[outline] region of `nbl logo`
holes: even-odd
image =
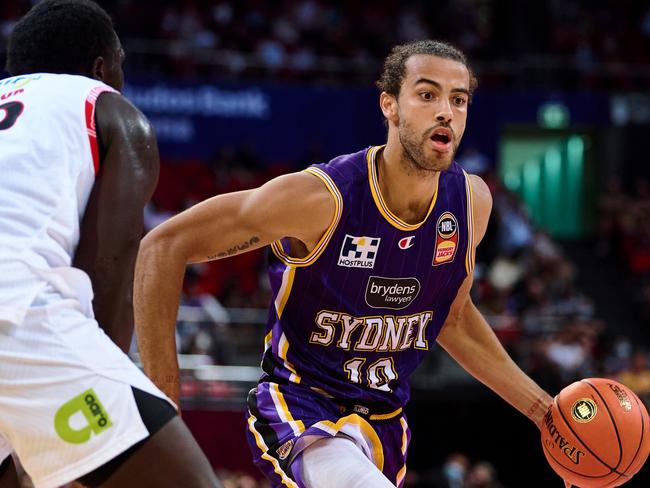
[[[458,246],[459,237],[458,232],[458,222],[455,216],[450,212],[444,212],[438,219],[436,229],[437,227],[436,245],[434,249],[434,255],[432,265],[436,266],[447,263],[452,262],[455,256]]]
[[[590,422],[597,414],[597,406],[595,402],[588,398],[582,398],[575,402],[572,407],[571,412],[573,417],[577,422],[584,423]]]
[[[437,227],[439,235],[445,239],[451,238],[455,233],[457,229],[457,223],[455,218],[452,214],[448,213],[444,215],[439,219]]]
[[[345,234],[337,265],[347,267],[373,268],[381,239],[379,238],[362,236],[358,237]]]

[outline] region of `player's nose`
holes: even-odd
[[[451,122],[452,117],[453,113],[450,101],[446,100],[441,100],[439,104],[437,104],[436,109],[436,120],[439,122],[443,122],[447,123]]]

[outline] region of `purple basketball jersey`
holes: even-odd
[[[354,154],[341,156],[327,163],[311,166],[306,171],[321,179],[336,200],[336,217],[315,248],[304,258],[291,258],[289,244],[285,239],[271,245],[275,259],[269,266],[269,274],[274,300],[270,307],[262,368],[272,381],[297,383],[338,399],[398,409],[409,399],[409,377],[434,343],[461,284],[473,267],[471,187],[467,176],[457,163],[441,174],[428,214],[420,224],[407,224],[391,213],[382,198],[377,178],[376,159],[381,147],[373,147]]]

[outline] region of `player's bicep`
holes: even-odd
[[[470,295],[470,291],[473,283],[473,274],[471,274],[466,277],[458,291],[456,296],[450,308],[448,315],[438,336],[437,341],[444,347],[446,341],[451,335],[455,334],[455,329],[459,326],[463,324],[463,316],[468,306],[473,306]]]
[[[216,196],[202,202],[173,217],[151,231],[142,243],[148,245],[153,244],[181,256],[186,263],[202,262],[230,256],[264,246],[271,237],[266,228],[257,221],[254,215],[245,216],[242,209],[257,190],[248,190]]]
[[[143,208],[152,195],[158,178],[159,162],[156,141],[153,130],[144,115],[117,93],[103,93],[97,100],[96,114],[98,135],[101,146],[101,157],[99,170],[83,217],[80,242],[75,257],[75,264],[91,274],[104,274],[115,267],[115,260],[121,259],[123,253],[135,250],[142,234]],[[125,269],[124,273],[131,273],[131,269]]]
[[[311,176],[301,173],[293,173],[272,180],[259,188],[216,196],[198,204],[176,216],[155,229],[147,236],[146,241],[166,242],[166,247],[172,247],[189,263],[206,261],[230,256],[265,246],[285,236],[297,237],[302,240],[307,240],[323,231],[331,221],[329,196],[323,186]]]
[[[98,135],[102,149],[100,172],[110,178],[111,190],[119,194],[121,201],[127,201],[129,205],[135,203],[139,214],[152,195],[157,182],[159,171],[159,156],[154,129],[148,120],[140,111],[121,95],[114,93],[104,93],[98,98],[96,115],[98,128]]]

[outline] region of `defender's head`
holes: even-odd
[[[467,115],[467,108],[473,92],[477,86],[477,81],[463,53],[449,44],[440,41],[426,40],[395,46],[386,59],[377,86],[381,91],[380,106],[387,122],[389,144],[400,144],[405,158],[419,170],[442,171],[450,166],[464,133]]]
[[[103,81],[117,90],[121,90],[123,85],[122,63],[124,58],[124,53],[110,17],[103,9],[91,0],[42,0],[18,21],[9,38],[6,69],[12,76],[31,73],[59,73],[83,75]]]

